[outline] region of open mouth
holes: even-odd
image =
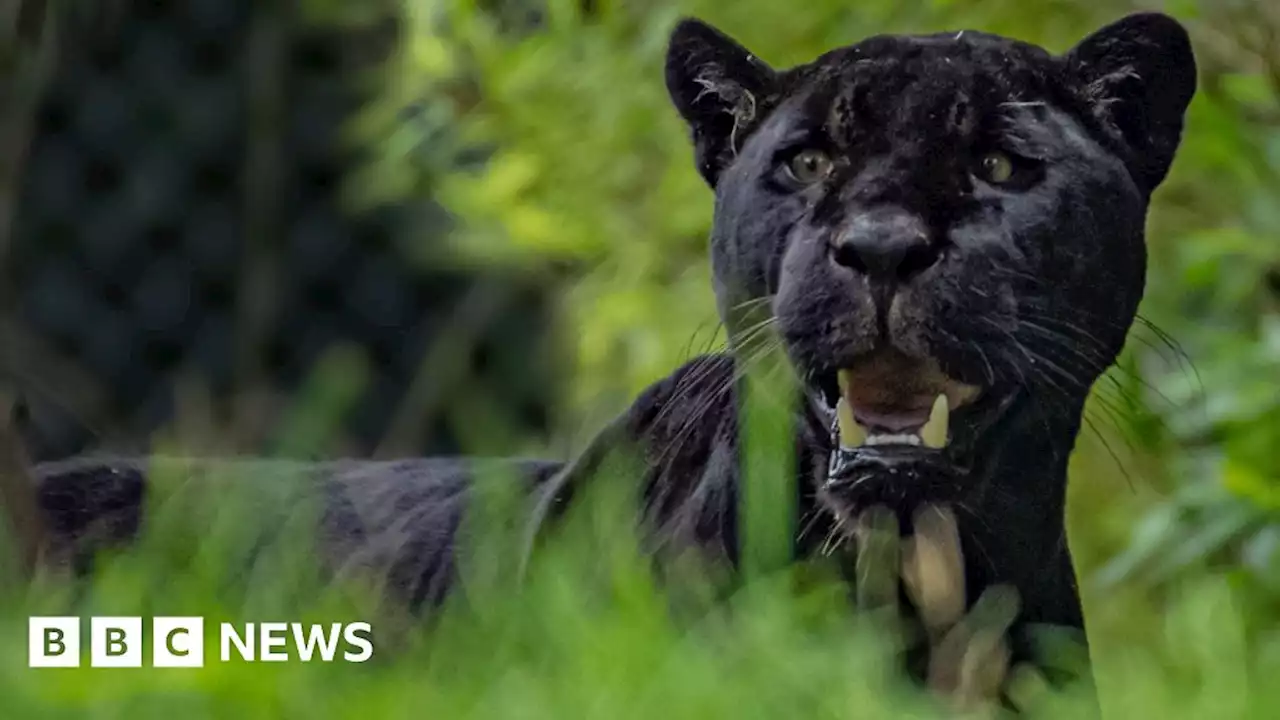
[[[913,358],[894,350],[886,350],[867,356],[822,382],[822,402],[829,425],[833,450],[828,483],[841,482],[856,473],[863,475],[871,469],[888,469],[895,472],[910,464],[948,467],[953,464],[948,453],[961,420],[972,414],[966,411],[984,397],[984,389],[949,377],[934,360]]]
[[[837,397],[835,405],[839,445],[843,450],[864,447],[905,446],[941,450],[947,447],[951,432],[951,413],[975,401],[981,394],[980,388],[951,379],[933,361],[910,358],[895,351],[883,351],[837,373]]]

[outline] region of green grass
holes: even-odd
[[[749,582],[739,583],[693,559],[674,565],[673,592],[661,592],[633,531],[627,467],[616,463],[559,532],[545,541],[524,577],[518,573],[522,533],[506,478],[486,478],[462,536],[468,540],[462,592],[434,622],[407,619],[358,584],[326,585],[316,567],[308,507],[285,499],[296,478],[269,472],[238,482],[183,483],[180,473],[161,473],[143,540],[127,551],[103,558],[98,573],[86,583],[43,576],[34,583],[18,582],[12,562],[5,566],[0,595],[0,718],[357,718],[492,718],[943,717],[944,707],[894,673],[892,655],[901,640],[887,611],[856,609],[823,567],[784,567],[771,545],[784,540],[778,520],[788,509],[768,490],[755,495],[772,506],[754,509],[754,527],[763,528]],[[1242,595],[1221,579],[1202,574],[1190,581],[1155,617],[1136,594],[1117,591],[1105,602],[1109,628],[1129,623],[1150,629],[1142,643],[1095,643],[1102,702],[1110,717],[1271,717],[1280,705],[1280,689],[1270,680],[1280,668],[1276,647],[1262,633],[1245,640],[1249,615]],[[218,621],[374,622],[375,655],[368,663],[283,663],[211,662],[201,669],[27,669],[26,618],[30,615],[201,615],[206,617],[206,646],[216,649]],[[1032,718],[1087,717],[1087,687],[1051,692],[1028,682],[1018,692]],[[752,411],[748,438],[770,449],[770,411]],[[762,471],[752,487],[767,487],[770,473]],[[287,505],[289,522],[279,523],[278,508]],[[765,452],[754,459],[776,470]]]

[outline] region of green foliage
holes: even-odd
[[[761,568],[751,581],[728,585],[695,558],[674,566],[680,593],[666,594],[660,588],[633,529],[633,487],[626,463],[609,464],[558,533],[545,537],[524,575],[514,571],[524,556],[523,516],[508,477],[484,475],[463,531],[463,592],[453,596],[436,623],[412,620],[380,601],[367,585],[325,582],[311,544],[317,515],[306,500],[310,479],[292,474],[293,464],[234,465],[202,482],[187,481],[183,461],[159,461],[158,488],[143,541],[128,551],[100,558],[97,576],[83,584],[50,577],[36,583],[0,582],[0,682],[7,718],[164,718],[173,716],[267,718],[462,718],[953,717],[937,699],[913,687],[893,671],[892,653],[905,641],[887,608],[857,608],[824,568]],[[1106,661],[1115,668],[1103,709],[1152,717],[1267,717],[1280,700],[1271,677],[1280,667],[1274,644],[1248,645],[1242,598],[1228,585],[1202,574],[1168,608],[1159,642],[1122,648]],[[27,615],[198,615],[206,617],[206,647],[218,648],[217,622],[373,622],[375,655],[365,664],[211,662],[202,669],[25,669]],[[1090,717],[1087,685],[1050,690],[1028,674],[1013,685],[1016,702],[1033,718]],[[763,428],[783,429],[775,407],[758,413]],[[767,444],[773,432],[766,429],[754,435]],[[763,477],[785,487],[784,476]]]
[[[1280,587],[1280,560],[1275,547],[1280,467],[1280,329],[1280,215],[1276,212],[1280,183],[1280,56],[1259,44],[1257,33],[1275,32],[1280,20],[1262,3],[1202,3],[1191,24],[1201,67],[1201,92],[1191,111],[1184,147],[1167,187],[1160,193],[1150,229],[1153,262],[1145,313],[1180,345],[1181,356],[1159,347],[1142,351],[1139,358],[1148,389],[1145,399],[1160,421],[1152,448],[1164,457],[1173,494],[1139,524],[1132,548],[1107,570],[1105,581],[1164,582],[1195,565],[1212,563],[1272,597]]]

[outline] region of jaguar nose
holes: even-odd
[[[908,281],[936,263],[941,255],[925,222],[916,215],[897,208],[887,208],[857,214],[831,244],[832,257],[837,264],[879,282],[891,283]]]

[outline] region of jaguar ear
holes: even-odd
[[[1187,32],[1175,19],[1159,13],[1132,14],[1097,31],[1079,43],[1066,57],[1069,68],[1081,84],[1096,116],[1128,145],[1131,152],[1130,167],[1140,186],[1149,194],[1165,179],[1180,141],[1185,112],[1196,90],[1197,74],[1195,59]]]
[[[731,162],[749,131],[760,118],[762,112],[761,101],[773,85],[775,74],[770,67],[732,39],[715,28],[695,19],[683,19],[671,34],[666,60],[665,77],[667,88],[674,105],[690,127],[698,170],[713,188],[721,171]]]

